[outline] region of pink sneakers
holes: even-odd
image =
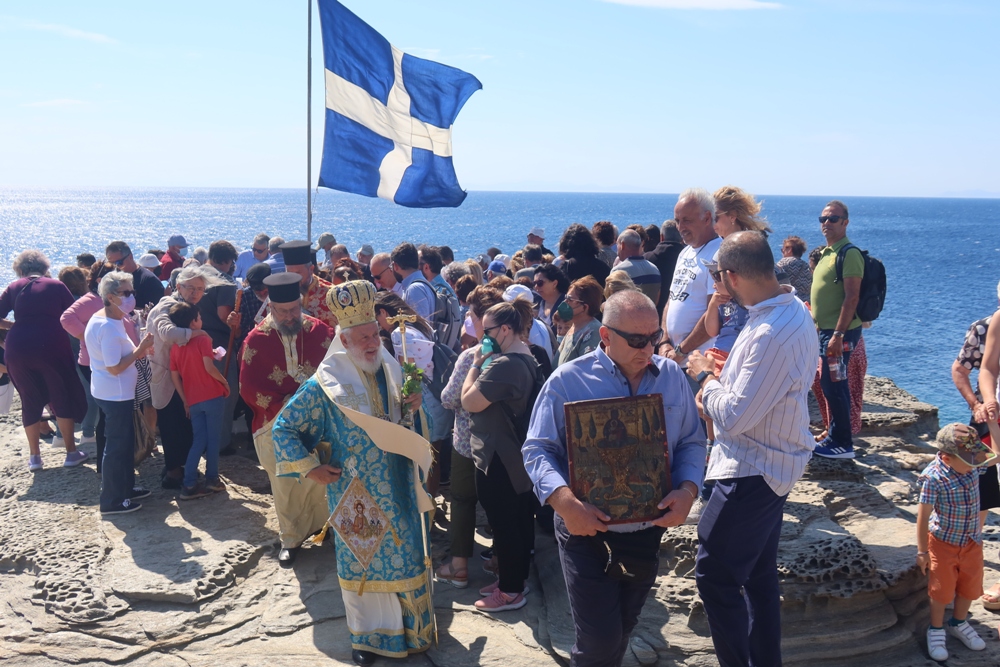
[[[476,609],[486,612],[497,612],[519,609],[526,605],[526,599],[522,593],[510,595],[503,592],[497,588],[488,596],[475,602]]]

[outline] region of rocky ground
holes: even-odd
[[[99,480],[92,462],[77,469],[61,469],[61,451],[43,443],[47,470],[28,473],[26,446],[17,413],[0,418],[0,663],[27,667],[126,664],[144,667],[352,664],[331,543],[304,550],[292,571],[277,567],[276,525],[264,473],[247,456],[224,457],[221,467],[228,492],[183,504],[158,487],[159,459],[146,460],[140,468],[140,483],[155,490],[140,512],[102,521],[96,506]],[[915,476],[934,454],[925,441],[937,428],[937,409],[918,402],[885,379],[867,378],[865,431],[857,442],[857,461],[813,461],[787,502],[779,559],[783,591],[784,656],[788,665],[930,665],[922,641],[927,618],[926,581],[914,567]],[[450,665],[565,665],[574,634],[553,538],[539,531],[527,607],[493,617],[474,611],[477,588],[491,581],[475,562],[468,590],[437,586],[435,597],[441,644],[400,664]],[[703,666],[716,665],[703,608],[696,595],[693,572],[696,537],[694,525],[671,530],[663,541],[660,576],[644,610],[626,664]],[[987,641],[987,651],[972,653],[952,640],[950,665],[1000,665],[997,618],[976,602],[972,622]],[[1000,576],[996,545],[1000,538],[995,515],[987,528],[987,586]],[[434,542],[436,561],[446,556],[446,511],[439,519]]]

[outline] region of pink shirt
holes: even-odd
[[[80,340],[80,350],[78,364],[85,366],[90,366],[90,358],[84,338],[84,334],[87,324],[93,315],[104,307],[103,301],[100,296],[94,293],[90,293],[76,300],[60,317],[60,323],[69,334]],[[124,318],[123,322],[126,332],[135,345],[138,345],[138,337],[134,322],[128,318]]]

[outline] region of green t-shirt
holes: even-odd
[[[836,260],[839,250],[850,241],[846,236],[832,246],[828,246],[824,249],[813,276],[811,295],[811,305],[813,318],[819,329],[835,330],[845,296],[844,282],[836,282]],[[864,276],[864,259],[859,249],[854,249],[846,253],[843,269],[843,278],[855,277],[860,278]],[[855,315],[848,328],[853,329],[861,325],[860,319]]]

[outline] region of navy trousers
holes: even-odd
[[[717,480],[698,526],[699,548],[696,563],[696,583],[705,607],[718,660],[722,667],[781,667],[780,597],[776,559],[786,496],[777,496],[761,476]]]
[[[135,480],[134,457],[135,438],[133,417],[134,401],[130,399],[125,401],[110,401],[96,399],[105,419],[105,430],[106,442],[102,454],[102,483],[100,497],[100,511],[112,510],[129,497],[133,489]]]
[[[830,377],[828,361],[825,352],[834,330],[819,330],[819,343],[821,359],[821,387],[827,402],[830,416],[829,437],[836,446],[853,447],[850,418],[851,401],[848,381],[846,377],[841,381],[833,382]],[[843,357],[845,368],[849,363],[850,357],[862,334],[862,327],[857,327],[846,332],[843,340],[845,344],[850,346],[851,351],[844,352]]]
[[[645,579],[627,582],[609,577],[604,571],[607,561],[607,552],[600,540],[603,534],[593,537],[570,535],[563,520],[557,513],[554,522],[561,563],[571,608],[575,632],[575,643],[571,651],[571,667],[619,667],[628,648],[630,635],[637,624],[639,616],[656,576],[655,570]],[[660,538],[665,530],[658,528],[651,528],[620,538],[649,546],[653,553],[658,553]]]

